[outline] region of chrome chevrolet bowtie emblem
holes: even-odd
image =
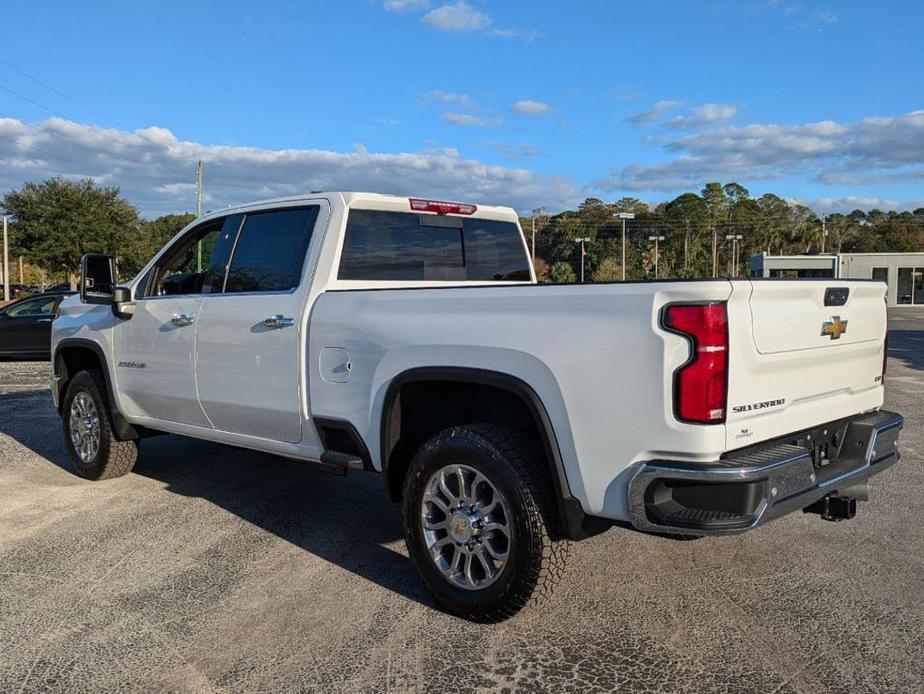
[[[829,336],[832,341],[840,338],[842,334],[846,333],[848,324],[848,320],[843,320],[838,316],[833,316],[831,321],[826,321],[822,323],[821,336]]]

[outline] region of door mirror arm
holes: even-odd
[[[131,288],[120,286],[114,289],[112,304],[112,311],[115,316],[123,320],[128,320],[133,316],[135,309],[135,303],[132,299],[131,292]]]

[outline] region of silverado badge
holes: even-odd
[[[843,320],[838,316],[833,316],[831,321],[826,321],[822,323],[821,336],[829,336],[832,341],[840,338],[842,334],[846,333],[848,324],[848,320]]]

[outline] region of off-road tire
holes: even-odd
[[[528,605],[545,602],[562,579],[571,544],[561,537],[548,468],[537,442],[517,430],[493,424],[477,424],[448,428],[436,434],[420,448],[410,465],[403,489],[403,519],[405,538],[409,554],[423,580],[438,602],[453,614],[474,622],[499,622],[511,617]],[[441,468],[452,463],[460,463],[476,469],[501,491],[511,509],[508,523],[512,524],[513,536],[506,565],[496,582],[480,590],[469,590],[458,587],[445,578],[430,556],[421,525],[421,505],[428,479]]]
[[[99,370],[78,371],[69,381],[62,405],[62,416],[65,445],[76,473],[82,477],[92,480],[110,479],[122,476],[131,471],[138,458],[139,449],[137,440],[120,440],[115,437],[111,424],[111,415],[105,383],[102,374]],[[75,450],[71,437],[70,420],[71,407],[74,399],[81,392],[89,396],[95,405],[99,422],[99,445],[98,452],[92,460],[86,461],[82,460]]]

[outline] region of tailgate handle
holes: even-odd
[[[849,294],[849,288],[845,287],[831,287],[826,289],[824,299],[824,306],[842,306],[846,304]]]

